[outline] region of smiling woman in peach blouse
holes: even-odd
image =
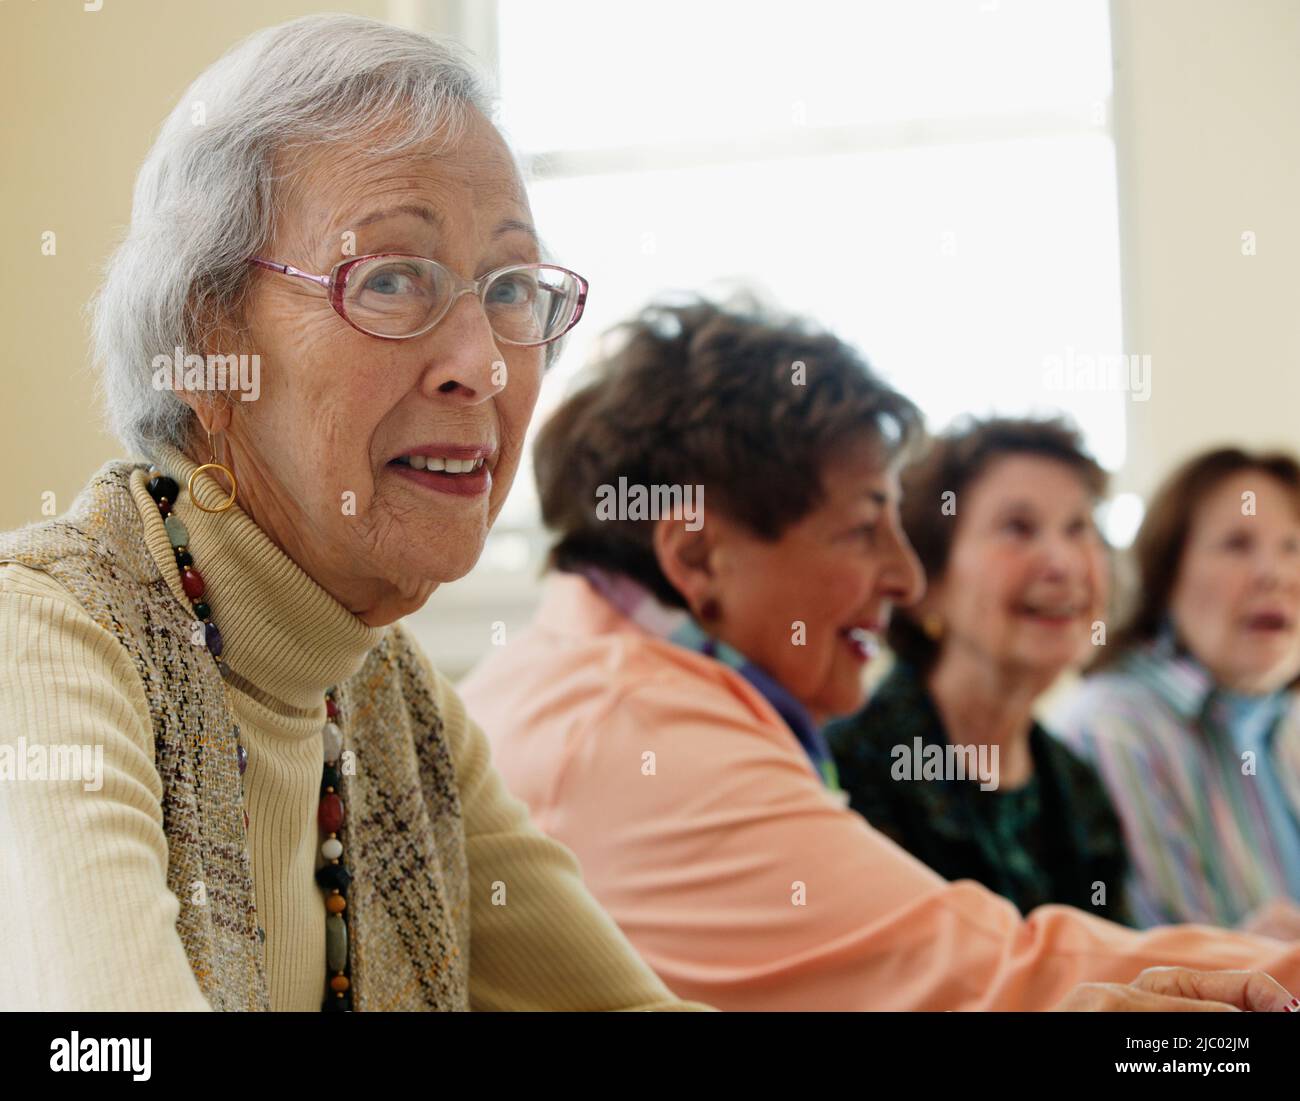
[[[140,461],[110,461],[63,517],[5,536],[0,550],[0,746],[32,769],[0,783],[0,1009],[386,1010],[682,1008],[585,890],[572,855],[537,831],[491,767],[483,734],[396,621],[473,566],[514,477],[550,346],[579,319],[586,287],[579,275],[542,262],[525,192],[474,72],[444,43],[365,19],[312,17],[257,34],[202,74],[167,121],[139,176],[130,228],[99,299],[96,334],[113,427]],[[201,386],[230,364],[202,357],[250,355],[262,374],[244,402],[231,393],[155,388],[186,348],[185,379]],[[68,757],[103,762],[91,777],[65,775]],[[192,125],[191,103],[207,105],[206,124]],[[497,882],[509,884],[509,905],[493,904]]]
[[[1130,982],[1147,966],[1254,967],[1292,984],[1300,979],[1300,950],[1248,935],[1184,927],[1139,933],[1067,906],[1041,906],[1024,919],[1011,903],[972,881],[949,883],[844,807],[818,725],[862,705],[863,666],[894,605],[911,605],[923,594],[923,573],[900,527],[898,469],[921,430],[915,406],[874,376],[854,351],[829,334],[753,309],[690,302],[653,307],[635,319],[538,435],[535,463],[544,518],[556,541],[535,622],[486,659],[460,687],[511,789],[529,804],[540,827],[576,851],[591,889],[672,990],[726,1009],[1037,1009],[1053,1007],[1079,982]],[[620,485],[620,500],[653,492],[659,515],[602,507]]]

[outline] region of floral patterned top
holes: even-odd
[[[1120,825],[1104,788],[1094,770],[1035,724],[1029,736],[1034,773],[1028,784],[1015,789],[983,789],[978,778],[898,778],[902,749],[949,746],[941,717],[918,671],[900,661],[876,689],[866,707],[855,716],[831,723],[825,732],[851,806],[876,828],[950,880],[974,879],[1012,901],[1024,913],[1047,903],[1069,904],[1112,920],[1130,923],[1124,895],[1127,864]]]

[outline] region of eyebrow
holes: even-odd
[[[492,235],[494,240],[510,232],[523,232],[532,238],[534,242],[540,245],[540,239],[536,230],[531,224],[513,219],[508,219],[500,223]]]
[[[879,506],[884,507],[890,502],[887,494],[878,490],[868,490],[863,495]]]
[[[415,217],[441,230],[443,226],[442,218],[436,210],[420,204],[403,204],[386,210],[372,212],[355,223],[355,228],[359,229],[383,220],[403,216]],[[540,239],[535,229],[531,224],[515,219],[507,219],[498,225],[493,234],[494,241],[509,232],[524,232],[540,245]]]
[[[434,227],[441,228],[442,221],[438,213],[429,207],[417,204],[403,204],[383,211],[372,212],[355,223],[355,228],[361,228],[382,220],[405,215],[415,217],[426,222]]]

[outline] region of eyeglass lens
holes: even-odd
[[[415,257],[381,257],[359,263],[347,272],[342,305],[350,321],[368,333],[393,337],[411,335],[421,331],[432,317],[440,316],[455,288],[449,274],[437,264]],[[558,337],[572,324],[582,290],[576,275],[558,267],[529,265],[502,269],[483,290],[483,305],[494,334],[506,342],[525,345],[540,344]]]

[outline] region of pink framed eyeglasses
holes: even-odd
[[[589,285],[585,278],[565,268],[549,264],[518,264],[499,268],[475,280],[465,280],[439,262],[414,255],[387,253],[346,259],[333,267],[328,275],[313,274],[282,263],[255,257],[248,262],[269,271],[314,282],[326,289],[331,307],[355,330],[383,339],[397,340],[418,337],[436,327],[463,293],[478,296],[495,337],[508,344],[534,347],[550,343],[569,331],[582,317]]]

